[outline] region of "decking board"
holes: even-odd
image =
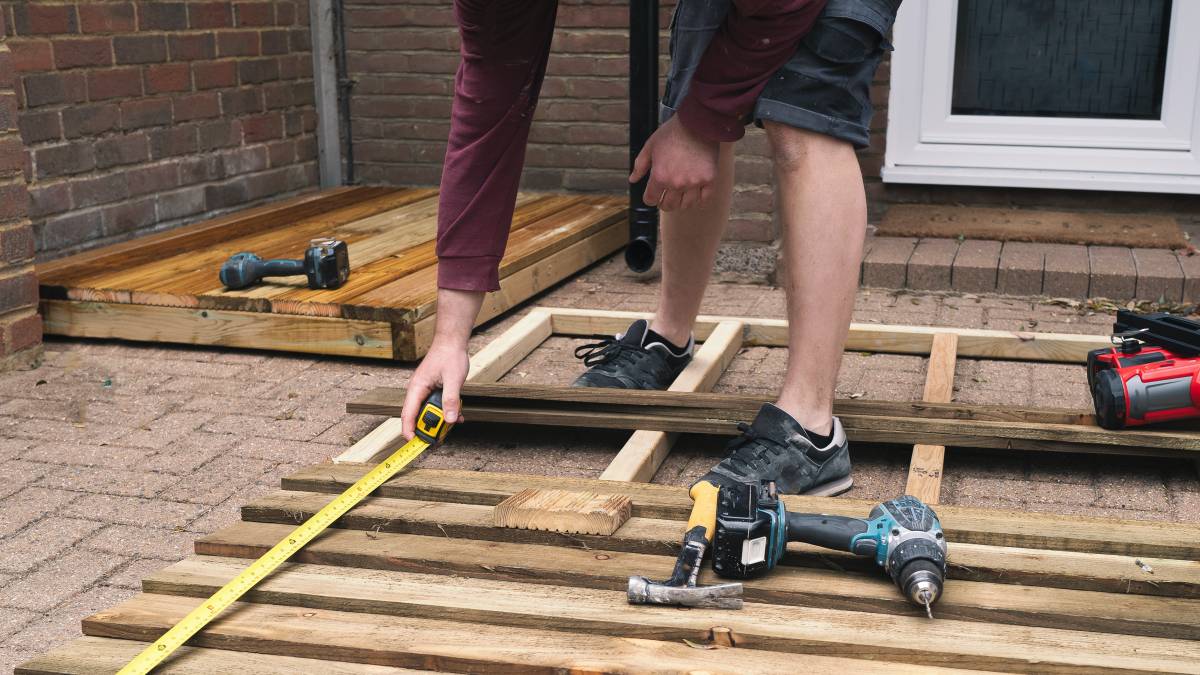
[[[437,255],[435,251],[437,190],[366,187],[345,187],[301,196],[37,265],[44,313],[55,315],[45,328],[51,334],[265,348],[299,352],[413,360],[425,354],[436,306]],[[628,208],[620,197],[522,193],[518,198],[506,254],[500,265],[502,290],[488,297],[478,322],[485,321],[620,248],[625,238],[617,235]],[[232,254],[248,250],[265,258],[300,257],[313,236],[338,236],[348,243],[352,273],[349,281],[339,289],[310,291],[302,276],[271,279],[242,291],[225,290],[216,278],[220,265]],[[338,338],[313,341],[288,341],[298,333],[276,332],[271,326],[303,324],[305,319],[327,319],[349,322]],[[214,332],[210,318],[187,310],[226,312],[238,325],[233,338],[228,329]],[[385,324],[386,346],[376,337],[352,344],[363,333],[363,322]],[[115,317],[136,316],[143,327],[163,323],[163,330],[131,330],[113,324]],[[274,334],[275,338],[256,342],[256,335]],[[262,315],[263,327],[253,327],[256,315]]]

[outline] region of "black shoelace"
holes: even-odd
[[[598,342],[581,345],[574,350],[575,357],[583,360],[585,366],[591,367],[624,361],[636,362],[646,353],[640,347],[627,344],[612,336],[595,336],[602,339]]]
[[[742,434],[727,445],[728,456],[726,460],[731,467],[743,474],[747,474],[749,470],[756,473],[761,472],[766,466],[764,455],[768,454],[778,457],[786,451],[785,447],[777,441],[756,431],[749,423],[738,423],[738,429]]]

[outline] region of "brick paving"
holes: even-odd
[[[874,237],[868,240],[862,271],[862,285],[869,287],[1035,296],[1061,297],[1078,299],[1091,298],[1200,303],[1200,256],[1160,249],[968,240],[930,238]]]
[[[37,370],[0,375],[0,581],[0,672],[79,634],[79,619],[135,594],[141,577],[187,555],[195,538],[236,521],[241,504],[277,488],[279,478],[303,466],[330,459],[374,427],[381,418],[343,414],[344,402],[377,385],[404,386],[412,368],[383,362],[97,341],[53,340],[47,343],[45,364]],[[1183,461],[949,450],[943,492],[944,503],[1061,513],[1194,522],[1200,518],[1200,486],[1195,465]],[[425,467],[596,477],[629,434],[610,430],[571,435],[557,429],[465,424],[447,446],[421,460]],[[855,321],[1103,334],[1112,319],[1022,297],[864,290],[858,296]],[[1081,366],[964,360],[957,367],[954,391],[956,401],[1079,408],[1089,405]],[[649,310],[655,305],[655,280],[626,273],[614,258],[536,299],[544,305]],[[923,357],[848,353],[837,385],[839,395],[899,400],[920,399],[924,378]],[[909,451],[905,446],[856,445],[854,498],[883,499],[903,492]],[[785,349],[745,348],[717,384],[716,391],[772,396],[787,359]],[[702,310],[713,314],[783,317],[785,299],[777,288],[722,283],[712,289]],[[580,370],[570,352],[581,340],[553,337],[505,376],[506,381],[565,384]],[[723,439],[684,436],[654,479],[661,483],[685,485],[720,459]],[[518,318],[514,314],[490,325],[472,340],[476,350]]]

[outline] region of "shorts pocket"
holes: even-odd
[[[860,63],[878,55],[881,51],[890,47],[882,34],[872,25],[855,19],[836,16],[822,16],[805,39],[805,44],[813,53],[829,61],[839,63]]]

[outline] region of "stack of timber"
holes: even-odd
[[[627,606],[624,589],[629,573],[664,579],[671,569],[690,503],[683,488],[595,480],[414,469],[391,480],[191,641],[189,648],[167,661],[165,672],[378,673],[385,667],[447,672],[576,672],[879,673],[976,671],[1200,673],[1200,536],[1200,526],[938,507],[950,545],[950,567],[943,597],[932,621],[908,603],[872,563],[795,544],[772,575],[746,583],[746,608],[736,611]],[[283,480],[283,489],[244,506],[240,523],[197,541],[196,554],[146,578],[142,595],[83,620],[84,637],[18,668],[20,674],[111,672],[323,505],[365,473],[367,465],[330,464],[309,468]],[[611,537],[506,528],[494,525],[492,506],[527,488],[626,494],[633,501],[633,515]],[[788,497],[789,509],[864,516],[873,504],[861,500]]]
[[[835,400],[834,414],[840,417],[849,438],[854,441],[1017,450],[1038,450],[1200,458],[1200,435],[1193,424],[1114,431],[1099,428],[1091,414],[1079,411],[952,403],[859,400]],[[474,422],[520,423],[541,425],[737,435],[737,423],[751,421],[764,401],[754,396],[692,392],[635,391],[481,383],[467,383],[462,390],[464,414]],[[351,413],[399,416],[403,402],[403,389],[377,388],[346,404]]]
[[[436,190],[365,187],[345,187],[302,196],[37,265],[46,331],[51,334],[226,346],[378,358],[413,360],[423,355],[432,336],[436,297]],[[625,240],[626,204],[616,197],[522,194],[518,198],[507,254],[501,263],[501,290],[488,296],[478,321],[494,317],[621,247]],[[271,279],[242,291],[226,291],[217,280],[218,267],[232,254],[248,250],[265,258],[299,258],[316,236],[332,236],[348,242],[352,276],[341,289],[310,291],[303,276]]]

